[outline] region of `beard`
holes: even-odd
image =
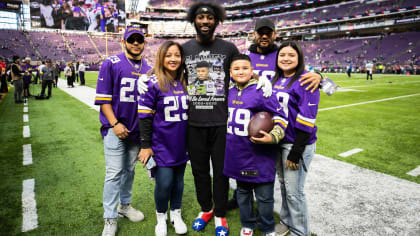
[[[216,25],[214,25],[209,29],[208,33],[205,33],[201,32],[200,27],[197,26],[197,24],[194,24],[194,26],[196,30],[198,37],[204,41],[210,41],[212,38],[214,34],[215,28],[216,30]]]
[[[126,47],[126,51],[131,57],[135,58],[139,57],[142,53],[143,50],[142,49],[139,53],[135,53],[131,51],[131,50]]]

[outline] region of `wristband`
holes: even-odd
[[[113,128],[118,124],[121,122],[119,121],[117,121],[114,125],[110,126]]]

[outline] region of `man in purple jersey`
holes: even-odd
[[[251,45],[246,53],[251,59],[252,65],[254,69],[254,73],[258,74],[260,76],[268,78],[271,81],[275,74],[276,62],[277,45],[275,44],[276,36],[275,23],[271,20],[266,18],[262,18],[257,21],[255,25],[254,38],[254,44]],[[321,76],[316,73],[307,73],[303,75],[299,81],[302,81],[302,86],[310,83],[306,88],[311,90],[313,92],[317,89],[321,81]]]
[[[95,101],[95,104],[101,106],[100,117],[100,121],[102,125],[101,129],[104,145],[106,173],[103,196],[105,226],[102,235],[111,236],[115,235],[117,228],[117,217],[119,216],[128,218],[135,223],[144,219],[143,213],[131,207],[132,187],[134,176],[134,171],[140,146],[140,142],[137,113],[137,94],[135,90],[138,78],[150,70],[150,66],[142,58],[145,42],[142,30],[136,26],[129,26],[125,31],[122,42],[125,52],[115,56],[112,56],[103,62],[98,77]],[[118,197],[120,203],[117,210]]]

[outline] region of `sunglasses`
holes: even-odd
[[[131,44],[135,43],[133,42],[138,42],[140,44],[144,43],[144,38],[142,37],[129,37],[126,41]]]
[[[264,28],[257,31],[257,33],[261,36],[266,35],[270,37],[273,33],[274,32],[270,29]]]

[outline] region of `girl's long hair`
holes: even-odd
[[[166,92],[170,89],[173,89],[173,83],[177,80],[182,83],[184,91],[186,91],[186,76],[185,55],[183,50],[180,44],[176,42],[172,41],[167,41],[161,45],[157,53],[154,70],[154,72],[158,81],[159,87],[162,92]],[[164,60],[167,52],[169,48],[174,45],[179,48],[181,55],[181,65],[177,70],[176,77],[172,78],[169,73],[164,66]]]
[[[281,44],[277,52],[276,59],[276,72],[272,82],[273,86],[281,77],[285,76],[283,71],[278,65],[278,57],[281,50],[285,47],[289,46],[291,47],[297,52],[298,56],[298,63],[296,68],[295,69],[295,73],[290,81],[286,87],[287,89],[291,87],[291,86],[303,73],[305,69],[304,57],[303,52],[300,46],[297,42],[292,41],[286,42],[285,42]]]

